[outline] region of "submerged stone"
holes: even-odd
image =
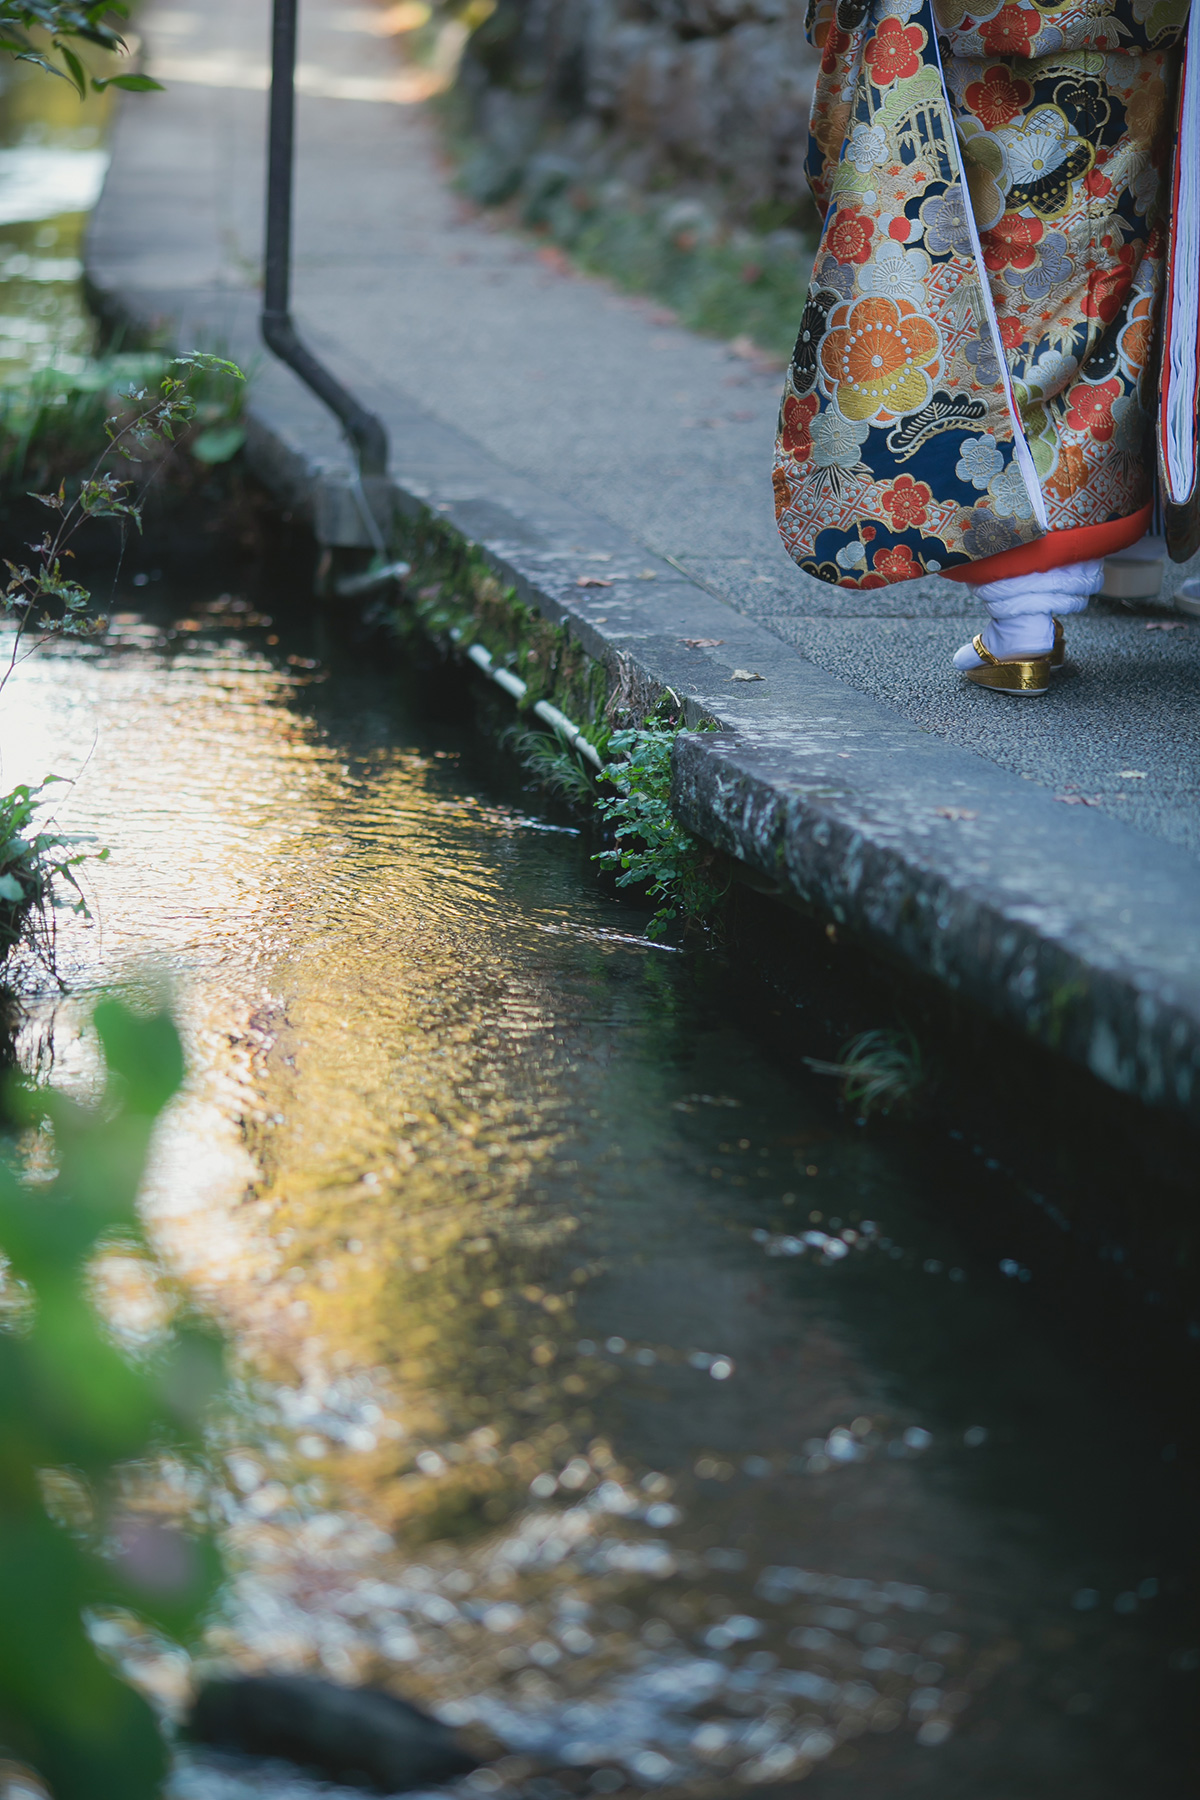
[[[395,1695],[372,1688],[346,1688],[314,1677],[268,1676],[216,1680],[201,1688],[187,1725],[191,1738],[214,1748],[262,1758],[282,1758],[342,1783],[390,1794],[448,1781],[478,1766],[478,1762],[446,1726]]]

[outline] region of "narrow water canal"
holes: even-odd
[[[0,724],[5,785],[55,772],[74,779],[60,819],[112,850],[89,874],[96,923],[65,922],[57,950],[67,998],[45,990],[31,1008],[22,1053],[85,1092],[94,1068],[85,1022],[94,993],[113,981],[170,989],[188,1041],[191,1081],[163,1130],[144,1210],[162,1258],[230,1334],[240,1381],[214,1436],[211,1485],[232,1580],[206,1651],[227,1666],[315,1669],[338,1681],[380,1681],[495,1735],[509,1755],[466,1789],[558,1800],[579,1792],[727,1793],[804,1781],[814,1800],[1183,1800],[1197,1791],[1192,1746],[1200,1652],[1194,1605],[1194,1402],[1163,1376],[1131,1396],[1089,1333],[1087,1297],[1043,1293],[1015,1229],[1007,1264],[973,1246],[972,1211],[1006,1205],[1003,1179],[841,1119],[827,1088],[749,1037],[704,960],[647,943],[641,916],[600,889],[581,840],[496,781],[480,739],[405,702],[400,671],[347,649],[302,593],[264,589],[251,570],[166,575],[131,558],[111,599],[111,639],[34,658],[6,694]],[[0,164],[0,260],[8,373],[83,356],[91,345],[73,258],[100,162],[96,120],[63,110],[56,87],[20,82],[8,92]],[[311,1788],[191,1759],[179,1765],[178,1800],[298,1796]],[[188,1673],[178,1657],[136,1637],[112,1645],[147,1687],[177,1705]]]
[[[1198,1680],[1181,1421],[1112,1393],[1047,1325],[1045,1295],[978,1252],[953,1220],[1003,1197],[983,1174],[947,1191],[944,1168],[840,1120],[826,1087],[782,1067],[738,1027],[697,959],[648,944],[639,913],[603,894],[578,837],[491,786],[486,754],[465,726],[419,719],[379,659],[336,650],[301,598],[197,577],[188,585],[128,565],[109,642],[31,660],[2,715],[5,782],[54,769],[77,777],[62,819],[112,848],[91,874],[97,924],[64,926],[58,954],[70,997],[35,1008],[26,1050],[52,1037],[55,1081],[87,1085],[91,1050],[79,1027],[93,991],[112,980],[170,981],[188,1041],[192,1078],[163,1133],[145,1210],[161,1255],[230,1332],[243,1379],[214,1445],[214,1480],[233,1583],[209,1648],[245,1667],[315,1668],[340,1681],[382,1680],[553,1765],[605,1764],[597,1786],[719,1791],[806,1778],[815,1799],[1058,1800],[1194,1793],[1186,1737]],[[188,1799],[282,1791],[190,1764],[177,1780]],[[132,1664],[168,1697],[181,1671],[152,1646],[132,1645]]]

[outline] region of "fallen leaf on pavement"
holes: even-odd
[[[701,648],[716,647],[723,644],[724,640],[704,637],[684,638],[678,640],[689,648]]]
[[[576,580],[576,585],[581,588],[610,588],[614,585],[612,581],[590,576],[581,576]]]
[[[735,669],[729,679],[736,681],[760,681],[766,679],[760,674],[742,669]]]
[[[729,342],[728,349],[733,356],[753,364],[761,372],[780,370],[786,366],[785,362],[771,353],[764,350],[746,334],[740,334]]]
[[[940,807],[935,810],[937,816],[952,820],[972,820],[978,817],[977,811],[959,807]]]

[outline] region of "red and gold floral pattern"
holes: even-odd
[[[1007,212],[994,228],[981,234],[984,264],[989,271],[997,271],[1009,268],[1024,270],[1031,268],[1037,259],[1037,246],[1045,234],[1045,226],[1040,219]]]
[[[987,131],[1009,124],[1030,105],[1033,91],[1028,82],[1015,76],[1005,64],[997,64],[987,68],[981,78],[967,85],[964,96],[967,108]]]
[[[1085,317],[1101,319],[1107,326],[1120,313],[1133,282],[1141,246],[1133,244],[1117,247],[1109,235],[1100,240],[1104,257],[1086,265],[1087,287],[1080,304]]]
[[[880,503],[896,531],[925,524],[933,494],[927,483],[914,481],[912,476],[905,474],[897,477],[896,481],[881,493]]]
[[[917,74],[920,68],[920,53],[926,41],[926,32],[918,25],[903,26],[897,18],[889,16],[881,20],[877,32],[865,49],[864,58],[872,84],[881,88]]]
[[[1023,59],[1030,58],[1033,43],[1042,29],[1042,18],[1039,12],[1008,3],[1002,7],[997,15],[982,26],[981,36],[988,54]]]
[[[859,207],[852,203],[838,209],[826,237],[826,245],[830,253],[841,263],[863,265],[870,259],[872,252],[872,240],[875,234],[875,225],[871,218],[863,214]]]
[[[1113,436],[1113,405],[1122,392],[1122,382],[1115,378],[1094,386],[1080,385],[1073,389],[1067,410],[1066,423],[1075,432],[1088,432],[1096,442],[1104,443]]]
[[[812,454],[810,424],[818,409],[819,401],[815,395],[788,395],[783,403],[780,436],[780,444],[797,463],[807,462]]]

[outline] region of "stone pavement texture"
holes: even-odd
[[[1200,1116],[1200,805],[1198,797],[1200,622],[1099,606],[1069,627],[1073,666],[1045,701],[1006,702],[959,681],[948,656],[979,624],[968,589],[934,579],[849,595],[808,579],[791,565],[776,540],[768,475],[780,374],[677,327],[651,302],[623,296],[474,214],[456,199],[430,123],[392,44],[365,31],[362,7],[304,0],[294,310],[311,343],[389,424],[400,504],[433,504],[598,655],[631,654],[652,681],[669,681],[728,728],[680,755],[679,803],[690,823],[822,909],[1092,1067],[1104,1080]],[[290,374],[255,349],[269,0],[213,0],[188,12],[151,0],[138,15],[151,63],[171,91],[124,102],[115,135],[113,169],[91,233],[88,273],[100,306],[122,318],[166,323],[181,342],[203,341],[256,363],[251,448],[265,474],[303,505],[317,478],[348,466],[334,426]],[[599,560],[613,590],[583,598],[575,584]],[[721,649],[689,651],[683,638],[720,637]],[[730,686],[736,666],[766,678]]]

